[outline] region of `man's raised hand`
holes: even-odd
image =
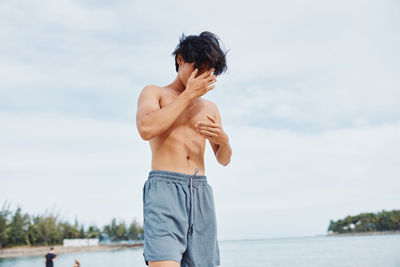
[[[211,142],[215,144],[223,144],[228,143],[229,139],[227,135],[223,130],[221,125],[216,123],[216,119],[210,115],[207,114],[207,119],[208,117],[209,121],[197,121],[195,125],[196,128],[203,137],[207,139]]]
[[[211,75],[211,74],[215,69],[216,68],[211,68],[210,70],[205,72],[197,77],[196,76],[198,72],[198,71],[197,67],[191,74],[187,82],[185,92],[189,94],[192,99],[197,98],[203,95],[214,88],[216,86],[212,84],[216,82],[216,75]]]

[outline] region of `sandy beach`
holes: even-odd
[[[61,245],[57,246],[53,246],[55,250],[55,254],[60,254],[78,252],[96,251],[113,250],[117,250],[122,248],[133,247],[139,247],[143,246],[143,243],[139,243],[135,244],[108,244],[92,246],[79,246],[71,247],[73,246],[66,247]],[[49,250],[50,246],[46,246],[30,247],[27,246],[23,247],[6,248],[0,249],[0,258],[24,257],[33,256],[45,255]]]

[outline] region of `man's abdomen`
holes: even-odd
[[[191,142],[183,142],[173,145],[164,143],[161,147],[152,147],[152,162],[151,166],[152,170],[163,170],[183,173],[192,174],[196,168],[200,169],[198,174],[202,176],[205,172],[204,161],[204,144],[201,144],[200,141],[193,141]],[[204,141],[201,143],[205,143]]]

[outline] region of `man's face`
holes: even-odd
[[[195,69],[194,64],[194,62],[185,62],[179,57],[178,56],[178,61],[179,67],[178,74],[181,80],[186,88],[187,82],[190,76]],[[202,68],[204,69],[199,70],[196,76],[196,77],[200,75],[210,69],[211,68]]]
[[[181,80],[186,88],[187,82],[191,74],[194,70],[194,62],[189,63],[185,62],[184,62],[179,66],[178,75],[179,75]]]

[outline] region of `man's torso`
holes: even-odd
[[[205,138],[201,136],[195,128],[196,121],[208,121],[206,114],[214,116],[215,112],[211,102],[202,98],[197,98],[190,103],[174,122],[169,129],[158,136],[150,140],[150,144],[152,152],[152,170],[164,170],[192,174],[196,168],[200,169],[197,175],[204,175],[205,170],[204,161]],[[160,109],[172,102],[179,95],[176,91],[169,88],[159,87],[160,102]]]

